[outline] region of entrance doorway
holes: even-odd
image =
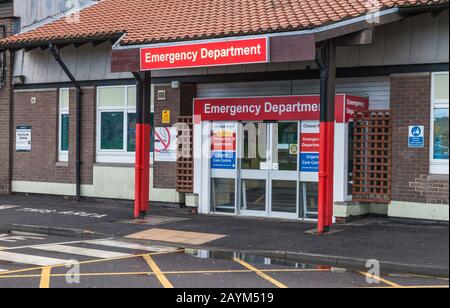
[[[275,123],[253,122],[241,123],[240,127],[242,132],[240,146],[243,151],[240,164],[240,213],[244,215],[289,218],[298,218],[298,184],[299,180],[298,157],[299,122],[279,122]]]

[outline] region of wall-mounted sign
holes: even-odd
[[[17,126],[16,129],[16,151],[19,152],[31,152],[32,146],[32,127],[30,126]]]
[[[211,169],[235,169],[237,161],[236,148],[237,127],[237,123],[222,123],[214,122],[212,128],[211,151],[212,155],[211,162]]]
[[[263,38],[231,40],[204,43],[172,45],[168,46],[143,48],[140,51],[140,55],[141,71],[182,68],[197,67],[218,66],[269,62],[269,55],[268,38],[262,37]]]
[[[194,114],[203,121],[256,121],[319,120],[320,114],[320,96],[316,95],[310,95],[308,96],[290,96],[268,97],[225,98],[214,98],[196,99],[194,102]],[[351,96],[341,95],[336,95],[336,121],[340,123],[351,120],[357,110],[364,110],[368,109],[368,102],[367,98]]]
[[[320,125],[319,121],[301,121],[300,147],[301,154],[300,157],[301,162],[300,165],[300,172],[319,172],[319,157],[320,135]]]
[[[409,126],[409,130],[408,145],[409,148],[424,148],[425,145],[424,134],[425,127],[422,125],[411,125],[413,126]]]
[[[177,129],[172,127],[155,127],[155,152],[154,156],[155,161],[160,162],[177,162]]]
[[[163,110],[162,113],[162,124],[170,124],[171,122],[171,111],[169,110]]]

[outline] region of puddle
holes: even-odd
[[[272,258],[237,252],[232,252],[216,251],[197,249],[185,249],[185,254],[189,255],[196,258],[205,259],[213,259],[230,261],[234,259],[234,258],[238,258],[248,263],[253,264],[267,265],[288,267],[295,269],[327,269],[331,270],[333,268],[329,266],[306,264],[302,263],[290,262]]]

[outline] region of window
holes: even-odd
[[[431,124],[430,157],[430,173],[435,174],[449,174],[449,72],[441,72],[432,74],[432,93],[431,104],[432,108],[431,113]]]
[[[69,142],[69,89],[65,88],[60,90],[59,95],[59,132],[58,134],[59,138],[58,144],[59,142],[58,160],[61,162],[68,162]]]
[[[110,87],[99,87],[97,93],[97,121],[98,125],[97,138],[97,162],[116,163],[134,163],[136,142],[135,138],[136,130],[136,86],[112,86]],[[151,116],[151,124],[153,127],[153,113]],[[153,142],[151,142],[151,151],[153,151]]]

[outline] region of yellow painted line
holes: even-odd
[[[431,279],[445,281],[449,281],[449,278],[440,277],[428,276],[424,275],[408,274],[389,274],[390,277],[394,277],[409,278],[418,278]]]
[[[181,271],[171,271],[161,272],[165,275],[180,275],[203,274],[215,274],[238,273],[252,273],[252,270],[243,269],[241,270],[213,270]],[[86,273],[74,274],[74,276],[124,276],[143,275],[147,275],[149,276],[155,274],[152,272],[119,272],[115,273],[114,272],[110,273]],[[318,270],[308,269],[270,269],[266,270],[261,270],[261,272],[268,273],[284,272],[289,273],[316,272],[327,272],[330,270],[322,269]],[[0,276],[0,279],[29,278],[41,277],[40,273],[31,275],[6,275]],[[49,277],[65,277],[67,274],[53,274]]]
[[[179,249],[181,250],[165,252],[160,252],[148,254],[141,254],[129,256],[105,259],[98,259],[80,262],[75,262],[72,264],[84,265],[104,262],[122,260],[127,259],[138,258],[142,257],[145,255],[151,255],[149,256],[168,254],[183,252],[185,250],[183,249]],[[5,275],[8,275],[18,273],[22,273],[32,271],[42,270],[45,267],[32,267],[34,268],[29,268],[4,272],[0,272],[0,278]],[[66,267],[67,264],[63,264],[59,265],[52,265],[52,268],[55,268]]]
[[[51,267],[44,267],[42,270],[40,284],[40,288],[50,288],[50,283]]]
[[[7,247],[0,246],[0,250],[2,250],[9,249]]]
[[[431,285],[429,286],[405,286],[402,288],[409,289],[419,289],[436,288],[444,288],[446,289],[450,287],[447,285],[443,286],[445,285],[436,285],[438,286],[434,285],[435,286]]]
[[[360,273],[362,275],[371,279],[377,280],[391,287],[396,288],[402,288],[402,286],[393,282],[377,276],[375,275],[370,274],[365,272],[357,272]]]
[[[159,281],[164,288],[173,288],[173,286],[169,281],[167,278],[154,261],[150,255],[144,255],[143,257],[153,272],[156,276]]]
[[[259,276],[264,279],[268,281],[279,288],[287,288],[287,286],[269,276],[260,270],[259,270],[251,265],[242,260],[238,258],[234,258],[234,261],[240,264],[246,268],[254,272]]]

